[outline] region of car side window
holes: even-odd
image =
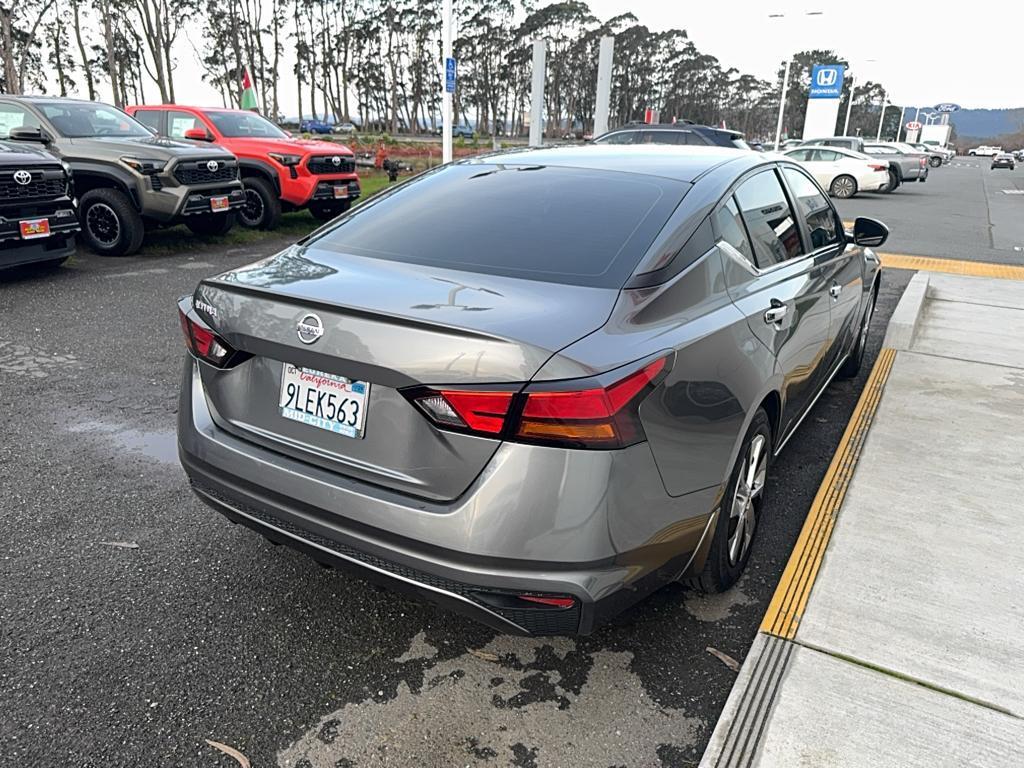
[[[21,106],[10,103],[0,103],[0,139],[7,139],[12,129],[24,127],[29,128],[40,128],[41,124],[36,116]]]
[[[197,129],[206,130],[205,126],[199,118],[189,113],[175,110],[168,111],[167,124],[167,132],[169,137],[174,138],[184,138],[187,130]]]
[[[743,182],[737,190],[735,195],[741,214],[751,238],[757,266],[762,270],[787,260],[803,256],[803,250],[799,229],[780,181],[774,170],[767,170],[759,173]]]
[[[795,199],[798,210],[805,218],[810,232],[812,249],[816,250],[839,243],[841,239],[841,231],[836,212],[829,201],[813,181],[796,168],[786,167],[783,172]]]
[[[611,135],[598,143],[604,144],[612,144],[616,145],[629,144],[633,144],[636,138],[636,131],[622,131]]]
[[[640,143],[645,144],[667,144],[676,145],[685,143],[683,133],[669,130],[659,131],[653,131],[647,130],[640,133]]]
[[[713,219],[715,230],[720,240],[725,241],[748,260],[752,266],[756,265],[754,254],[738,208],[734,198],[730,197],[725,202],[713,215]]]
[[[815,150],[811,161],[824,162],[834,162],[838,160],[839,154],[833,150],[828,150],[823,149],[819,150]]]
[[[803,149],[786,153],[787,157],[791,158],[798,161],[810,161],[813,150]]]
[[[133,116],[138,122],[155,131],[159,131],[160,125],[161,110],[151,110],[145,109],[143,110],[137,110]]]

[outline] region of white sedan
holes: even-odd
[[[820,185],[834,197],[843,199],[852,197],[862,191],[880,191],[889,185],[888,166],[877,159],[862,153],[837,147],[827,147],[805,146],[784,153],[786,157],[799,162],[813,175]]]

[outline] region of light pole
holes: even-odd
[[[787,53],[787,58],[784,71],[784,75],[782,87],[780,95],[780,101],[774,147],[775,151],[780,151],[781,136],[784,117],[785,107],[788,90],[792,59],[792,53]],[[808,17],[818,17],[823,16],[823,12],[819,11],[808,11],[801,15]],[[768,19],[785,19],[787,14],[781,13],[772,13],[768,15]]]
[[[446,83],[448,62],[452,57],[452,0],[442,0],[442,58],[441,77],[442,99],[442,130],[443,134],[442,147],[442,163],[448,163],[452,161],[453,150],[452,133],[452,98],[453,94],[448,91]]]
[[[890,104],[887,100],[883,99],[881,113],[879,121],[878,130],[876,138],[876,141],[880,141],[885,113],[887,108]]]
[[[849,136],[849,128],[852,106],[854,100],[856,84],[856,75],[851,73],[850,82],[850,89],[848,102],[844,124],[843,136]]]
[[[901,133],[902,133],[905,115],[906,111],[906,107],[904,105],[901,109],[900,119],[897,132],[896,141],[899,142]]]

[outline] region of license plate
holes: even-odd
[[[210,206],[212,211],[216,211],[227,210],[229,207],[229,196],[218,196],[210,198]]]
[[[285,364],[283,370],[279,402],[280,413],[285,418],[348,437],[358,439],[363,437],[370,383],[352,380],[332,374]]]
[[[333,190],[335,199],[346,199],[349,195],[349,191],[347,186],[334,186]]]
[[[50,224],[48,218],[40,218],[38,219],[24,220],[19,222],[20,226],[20,234],[23,239],[28,239],[43,238],[50,235]]]

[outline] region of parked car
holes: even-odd
[[[892,191],[902,184],[915,181],[923,183],[927,180],[929,169],[927,156],[919,152],[908,153],[889,143],[872,143],[865,143],[864,153],[877,159],[888,161],[890,174],[890,183],[888,191]]]
[[[982,145],[978,147],[968,150],[968,156],[988,156],[993,157],[1002,153],[1002,146],[992,146]]]
[[[28,144],[0,141],[0,269],[31,264],[54,268],[62,265],[74,251],[75,234],[80,228],[74,203],[70,168],[45,150]],[[21,129],[13,130],[16,136]]]
[[[867,155],[838,147],[821,147],[809,146],[791,150],[785,153],[786,157],[799,162],[813,175],[818,183],[834,197],[843,199],[852,197],[862,191],[882,191],[889,185],[888,163],[871,157]]]
[[[246,203],[235,157],[223,148],[156,138],[151,131],[124,112],[106,104],[58,97],[0,95],[0,126],[23,127],[12,138],[40,143],[72,168],[84,241],[100,255],[119,256],[131,254],[141,246],[147,226],[167,226],[184,223],[195,233],[205,235],[225,234],[233,225],[236,211]]]
[[[1014,153],[1015,159],[1019,162],[1024,162],[1024,149],[1020,149],[1022,150],[1018,150]]]
[[[245,204],[238,212],[239,223],[249,228],[272,229],[279,224],[282,212],[307,209],[318,219],[328,220],[347,210],[361,194],[353,151],[341,144],[316,140],[296,139],[258,114],[243,110],[183,106],[175,105],[130,106],[127,111],[154,129],[160,136],[213,143],[229,150],[237,156],[245,191]]]
[[[357,128],[355,124],[351,122],[343,122],[335,124],[332,128],[332,133],[337,134],[342,134],[351,135],[357,133]]]
[[[687,121],[675,123],[659,124],[630,123],[622,127],[614,129],[594,139],[593,144],[621,145],[628,144],[676,144],[704,146],[710,145],[750,150],[741,132],[700,125]]]
[[[314,557],[469,614],[505,633],[585,634],[668,582],[684,578],[711,592],[728,589],[743,573],[759,528],[769,461],[782,450],[833,376],[855,376],[861,367],[882,272],[873,251],[888,237],[884,224],[860,217],[848,235],[829,198],[801,166],[784,158],[723,148],[563,145],[463,160],[421,175],[271,258],[205,280],[178,304],[188,352],[178,413],[180,457],[197,496],[226,517]]]
[[[1012,154],[1004,152],[992,158],[990,169],[1007,168],[1011,170],[1015,170],[1015,159]]]
[[[332,133],[332,124],[323,120],[315,119],[305,119],[300,122],[299,128],[300,132],[318,134],[328,134]]]
[[[837,147],[860,153],[864,153],[865,149],[865,141],[862,137],[850,136],[835,136],[815,139],[807,139],[797,142],[799,146],[819,145],[824,146]]]
[[[933,168],[940,167],[943,163],[947,163],[955,156],[955,152],[937,146],[920,143],[911,143],[908,145],[925,154],[929,157],[929,165]]]

